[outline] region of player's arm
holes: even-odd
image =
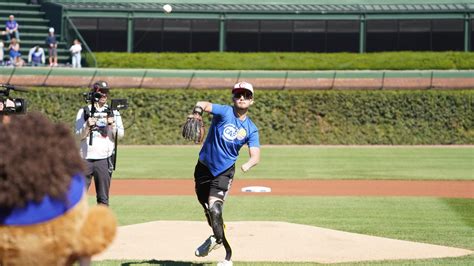
[[[249,155],[250,157],[248,161],[241,166],[241,170],[244,172],[246,172],[256,165],[260,162],[260,148],[258,147],[250,147],[249,150]]]
[[[209,113],[212,112],[212,103],[203,101],[198,101],[200,102],[197,102],[195,106],[198,106],[202,108],[203,110],[204,111]]]

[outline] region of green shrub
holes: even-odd
[[[217,70],[415,70],[425,70],[438,69],[442,70],[453,69],[474,69],[474,53],[458,52],[387,52],[358,54],[354,53],[252,53],[219,52],[197,53],[115,53],[100,52],[95,53],[99,68],[136,68],[159,69],[195,69],[200,70],[204,69]]]
[[[266,144],[424,144],[474,144],[473,111],[473,90],[453,91],[318,91],[257,91],[255,103],[250,110],[250,116],[259,128],[261,143]],[[145,89],[121,89],[112,91],[112,98],[129,98],[130,109],[122,111],[127,136],[121,141],[126,144],[186,144],[179,133],[187,115],[199,99],[218,103],[231,104],[229,90],[167,90]],[[85,104],[81,95],[84,90],[57,88],[37,88],[27,95],[30,105],[30,110],[38,110],[45,113],[53,119],[67,123],[72,127],[77,110]],[[209,125],[211,116],[205,115],[205,123]]]

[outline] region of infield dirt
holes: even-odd
[[[474,181],[419,181],[385,180],[234,180],[230,194],[233,195],[255,195],[255,193],[242,192],[241,189],[248,186],[263,186],[271,188],[271,193],[262,193],[263,196],[267,195],[278,196],[288,195],[301,196],[424,196],[458,198],[474,198]],[[193,180],[181,180],[153,179],[147,180],[129,179],[127,180],[119,179],[112,181],[111,190],[111,195],[194,195],[194,184]],[[89,195],[95,195],[93,185],[89,191]]]

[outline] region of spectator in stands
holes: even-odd
[[[0,66],[4,65],[3,59],[4,57],[4,44],[2,40],[0,40]]]
[[[77,38],[76,40],[75,38],[74,43],[70,48],[69,50],[70,50],[72,58],[72,67],[75,68],[81,68],[81,55],[82,47],[80,42]]]
[[[38,45],[35,46],[29,50],[28,61],[28,63],[32,66],[43,66],[45,63],[45,53],[43,48],[42,48]]]
[[[19,67],[23,66],[24,62],[24,61],[21,57],[20,49],[20,45],[17,41],[16,38],[12,38],[10,44],[8,48],[9,52],[10,61],[13,66],[17,66]]]
[[[20,40],[20,36],[18,28],[19,28],[19,24],[15,21],[14,16],[15,15],[11,15],[10,14],[9,19],[6,23],[6,30],[7,40],[10,41],[12,37],[13,34],[15,39],[18,41]]]
[[[46,40],[46,43],[49,49],[49,65],[52,66],[56,66],[58,65],[57,60],[58,62],[57,51],[57,41],[56,37],[54,33],[55,31],[53,27],[49,28],[49,32],[48,36]]]

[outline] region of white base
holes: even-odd
[[[256,193],[265,192],[271,192],[271,188],[262,186],[247,186],[249,187],[244,187],[240,190],[243,192],[258,192]]]

